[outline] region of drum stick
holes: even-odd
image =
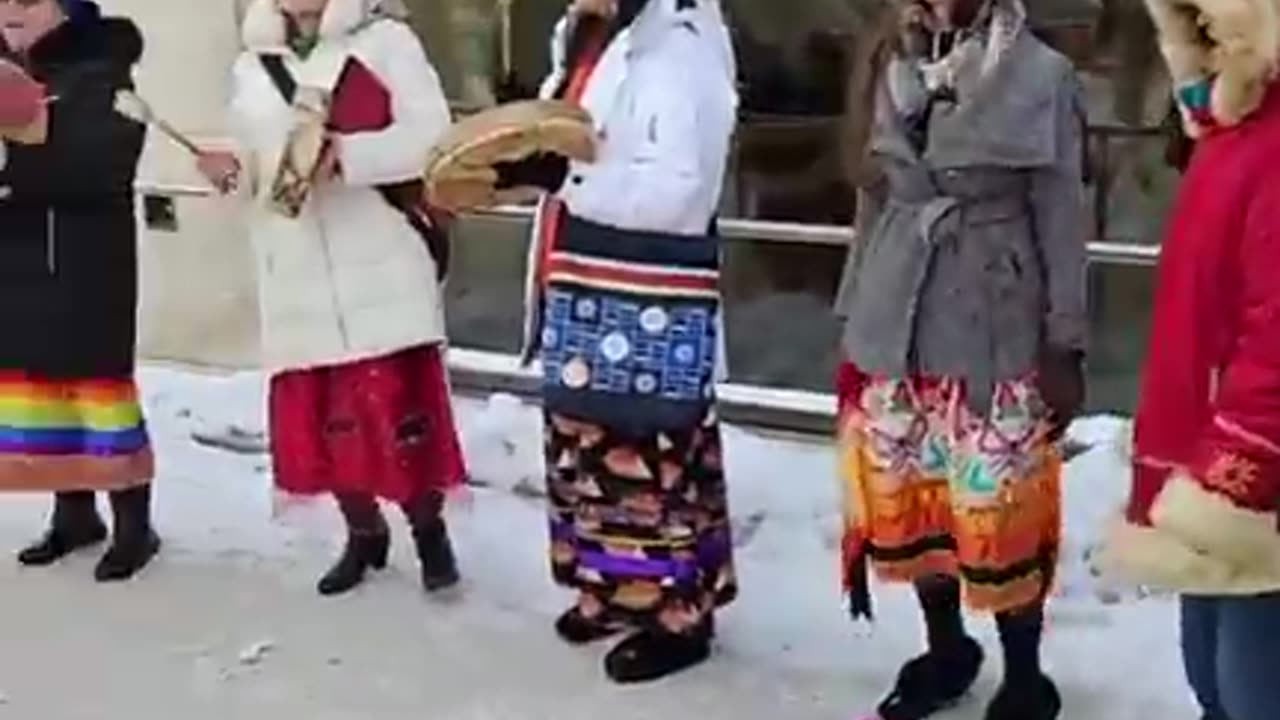
[[[155,113],[152,107],[140,95],[130,90],[122,90],[117,93],[115,103],[115,110],[123,116],[144,124],[156,127],[161,132],[193,155],[198,157],[203,154],[203,150],[181,132]]]

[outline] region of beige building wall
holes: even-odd
[[[151,131],[138,182],[143,195],[157,195],[172,202],[176,229],[144,228],[141,239],[141,289],[140,354],[144,360],[226,368],[256,367],[258,350],[256,279],[241,212],[236,203],[198,192],[207,189],[189,154],[157,131]],[[230,66],[239,46],[232,0],[102,0],[105,12],[129,16],[143,29],[147,49],[137,77],[139,92],[150,101],[157,113],[199,142],[214,145],[225,143],[224,111]]]

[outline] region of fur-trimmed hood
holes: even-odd
[[[1170,69],[1176,90],[1209,80],[1212,84],[1206,110],[1213,124],[1230,126],[1238,124],[1258,108],[1276,77],[1280,61],[1280,0],[1146,0],[1159,34],[1159,43]],[[1197,136],[1203,133],[1205,122],[1198,121],[1184,107],[1184,117],[1190,134]]]
[[[407,20],[409,14],[402,0],[329,0],[321,20],[320,33],[321,40],[338,40],[355,33],[372,23],[382,19]],[[258,52],[276,50],[284,47],[287,42],[287,24],[277,0],[251,0],[244,17],[241,28],[241,39],[247,49]]]
[[[133,22],[125,18],[103,16],[98,5],[92,2],[84,2],[78,8],[77,12],[37,42],[28,53],[28,62],[37,67],[87,60],[105,62],[124,74],[140,61],[144,47],[143,35]]]

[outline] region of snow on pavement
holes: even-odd
[[[444,720],[566,720],[651,718],[845,720],[874,704],[902,661],[919,650],[918,618],[907,590],[878,587],[878,623],[868,631],[847,621],[837,584],[838,508],[832,450],[822,442],[727,428],[726,445],[743,594],[722,617],[718,654],[712,663],[652,687],[618,689],[604,681],[598,662],[604,649],[574,650],[557,643],[549,626],[568,598],[547,580],[540,486],[540,414],[510,397],[455,402],[477,487],[449,511],[466,582],[452,597],[425,598],[416,583],[412,551],[400,542],[392,569],[346,599],[322,600],[311,589],[340,541],[340,525],[328,504],[284,505],[271,495],[268,458],[253,451],[262,431],[262,382],[258,376],[208,377],[150,368],[141,375],[160,464],[157,515],[166,550],[139,583],[101,588],[91,582],[92,553],[47,571],[24,571],[0,561],[0,719],[211,718],[440,718]],[[1100,585],[1088,569],[1088,555],[1125,491],[1123,448],[1126,422],[1096,417],[1078,424],[1072,436],[1089,449],[1072,461],[1067,478],[1067,538],[1061,595],[1053,605],[1045,660],[1068,697],[1064,720],[1193,720],[1179,667],[1174,609],[1168,599],[1140,597]],[[48,500],[36,497],[0,498],[0,547],[16,547],[41,531]],[[993,655],[973,700],[942,720],[977,720],[1000,674],[992,623],[978,617],[972,624]]]

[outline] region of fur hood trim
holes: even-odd
[[[1146,0],[1158,32],[1160,46],[1168,65],[1176,88],[1214,77],[1209,110],[1215,123],[1225,126],[1237,125],[1259,107],[1280,66],[1280,0]],[[1190,135],[1199,136],[1205,130],[1183,111]]]
[[[322,40],[338,40],[356,33],[374,22],[384,19],[407,20],[409,14],[401,0],[329,0],[321,19],[320,36]],[[241,38],[246,49],[257,52],[279,50],[287,45],[287,28],[285,17],[276,0],[252,0],[242,21]]]

